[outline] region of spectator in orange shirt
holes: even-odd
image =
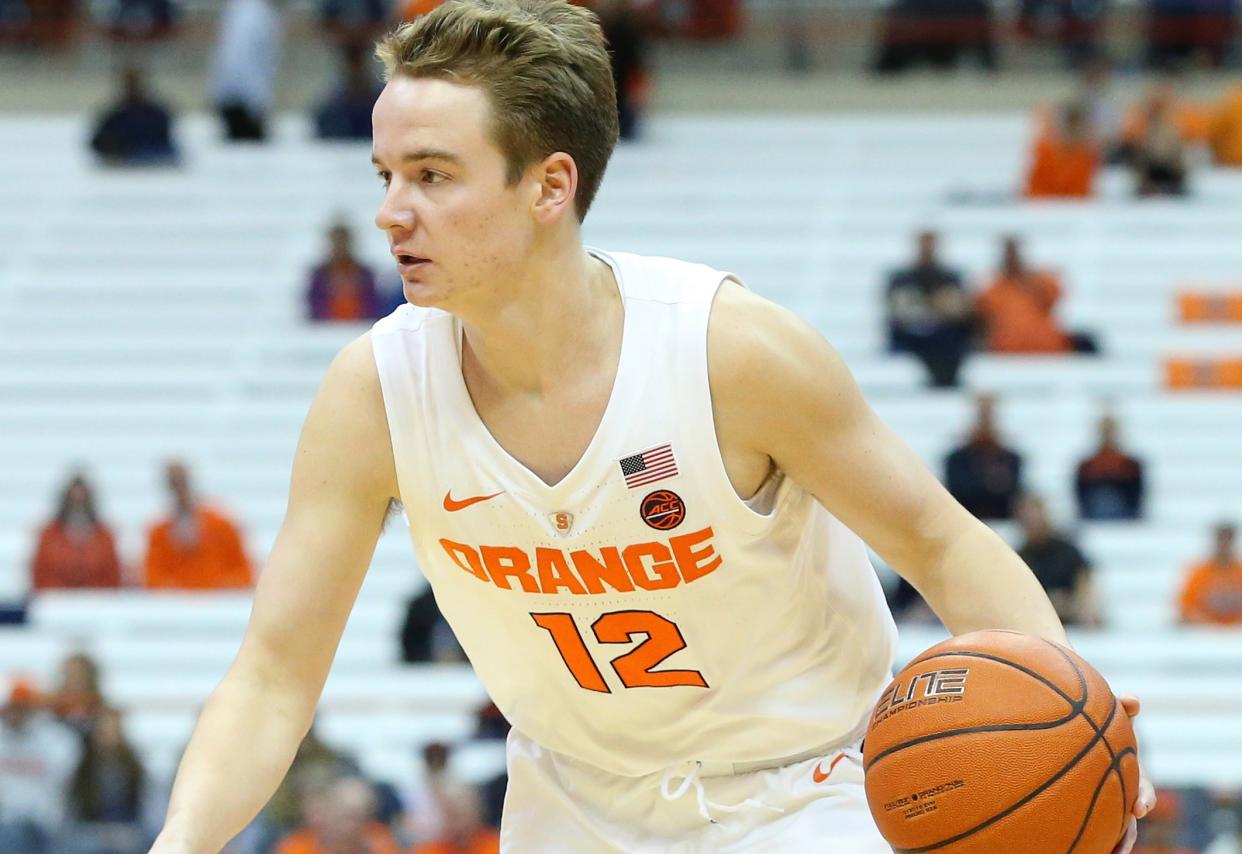
[[[1231,167],[1242,167],[1242,85],[1235,85],[1228,90],[1213,119],[1210,140],[1210,145],[1215,165]]]
[[[1094,520],[1133,520],[1141,517],[1144,494],[1144,468],[1140,460],[1124,452],[1120,446],[1117,419],[1111,414],[1106,414],[1099,421],[1099,446],[1095,453],[1081,462],[1077,470],[1075,488],[1080,518]]]
[[[1060,329],[1053,315],[1055,306],[1062,294],[1062,287],[1056,275],[1050,272],[1029,267],[1023,259],[1020,241],[1014,236],[1004,238],[1002,268],[977,300],[976,311],[984,327],[987,349],[992,352],[1014,354],[1048,354],[1074,351],[1095,352],[1096,346],[1088,335],[1071,336]]]
[[[63,491],[55,517],[41,531],[31,567],[32,586],[35,591],[64,588],[114,588],[119,586],[121,573],[113,536],[108,527],[98,519],[92,487],[81,474],[74,474]]]
[[[398,18],[406,21],[413,20],[414,18],[432,11],[444,2],[444,0],[405,0],[399,6],[397,14]]]
[[[1027,198],[1089,198],[1093,193],[1093,185],[1099,162],[1098,142],[1091,136],[1084,105],[1072,102],[1061,109],[1058,122],[1041,134],[1034,147],[1031,166],[1027,181],[1026,194]]]
[[[171,516],[151,527],[145,566],[147,587],[154,589],[212,589],[245,587],[251,585],[252,573],[237,527],[221,512],[200,504],[192,491],[187,467],[182,462],[171,462],[166,469],[166,478],[172,501]]]
[[[399,848],[390,831],[374,819],[376,808],[376,797],[373,787],[362,778],[345,776],[320,789],[307,792],[303,803],[304,827],[279,841],[274,854],[398,854]]]
[[[1215,548],[1210,559],[1190,569],[1181,594],[1181,620],[1187,624],[1205,624],[1233,626],[1242,625],[1242,563],[1235,549],[1236,529],[1232,523],[1221,523],[1214,528]]]

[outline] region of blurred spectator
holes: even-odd
[[[1227,89],[1214,115],[1209,142],[1214,162],[1217,166],[1234,167],[1242,167],[1242,84],[1235,84]]]
[[[1060,329],[1053,315],[1055,306],[1062,294],[1062,287],[1056,275],[1051,272],[1030,267],[1025,263],[1019,238],[1010,236],[1003,239],[1003,256],[1001,269],[978,298],[976,308],[984,327],[987,349],[994,353],[1017,354],[1042,354],[1061,353],[1073,351],[1094,352],[1097,346],[1089,336],[1068,334]]]
[[[441,613],[429,586],[410,600],[401,632],[402,660],[407,663],[451,663],[464,662],[466,657],[450,626]]]
[[[1082,105],[1085,112],[1088,135],[1096,141],[1104,161],[1110,163],[1116,162],[1119,158],[1125,119],[1125,109],[1113,93],[1111,63],[1105,55],[1099,55],[1083,65],[1080,70],[1077,89],[1073,101]]]
[[[373,320],[381,316],[383,304],[377,288],[375,276],[372,270],[357,259],[352,252],[352,236],[348,226],[338,222],[329,229],[330,252],[326,260],[312,270],[307,292],[308,316],[311,321],[354,321]]]
[[[320,23],[324,31],[333,42],[343,49],[365,49],[379,38],[388,26],[390,11],[390,0],[322,0],[320,7]]]
[[[112,0],[111,9],[107,17],[106,30],[111,37],[119,41],[148,41],[160,39],[171,34],[175,20],[176,8],[171,0]]]
[[[265,808],[266,816],[281,834],[291,831],[302,820],[301,809],[307,792],[343,777],[357,775],[359,770],[355,761],[322,741],[313,725],[300,743],[290,768]]]
[[[100,687],[98,666],[90,656],[80,651],[69,655],[61,664],[59,685],[50,697],[50,708],[60,720],[85,738],[89,737],[106,706]]]
[[[1178,70],[1192,64],[1205,64],[1218,69],[1224,64],[1232,42],[1236,12],[1236,0],[1148,0],[1149,12],[1147,20],[1148,34],[1147,62],[1151,68],[1163,70]]]
[[[1029,494],[1023,496],[1017,503],[1017,516],[1022,528],[1023,542],[1018,549],[1018,554],[1031,569],[1050,599],[1061,621],[1067,625],[1098,627],[1103,624],[1096,603],[1089,563],[1074,543],[1065,535],[1053,529],[1044,502],[1038,497]]]
[[[304,823],[301,829],[283,839],[276,847],[275,854],[398,854],[398,846],[390,831],[374,819],[376,799],[372,786],[359,777],[346,777],[306,793],[303,807]]]
[[[1185,195],[1187,171],[1185,156],[1184,128],[1179,124],[1172,88],[1166,84],[1152,87],[1141,108],[1140,118],[1132,131],[1131,166],[1136,182],[1136,193],[1141,196]]]
[[[476,728],[474,738],[481,740],[497,739],[502,741],[506,739],[512,727],[493,701],[489,700],[476,712]]]
[[[105,164],[124,166],[163,165],[174,164],[178,156],[171,134],[172,118],[168,108],[151,97],[146,90],[145,80],[141,70],[133,66],[123,69],[121,76],[122,93],[119,101],[108,109],[100,116],[90,141],[91,147]]]
[[[69,781],[81,753],[80,739],[40,707],[38,693],[32,684],[22,679],[13,683],[6,705],[0,711],[0,852],[28,854],[52,854],[58,850],[58,836],[64,825],[64,813]]]
[[[284,0],[226,0],[220,15],[219,31],[212,61],[211,86],[213,101],[224,122],[227,138],[232,140],[260,141],[266,139],[266,118],[274,100],[274,89],[281,56],[283,23],[280,8]]]
[[[945,482],[948,490],[964,507],[978,518],[988,520],[1013,518],[1015,501],[1021,490],[1022,457],[1002,443],[995,426],[995,398],[989,394],[976,397],[976,420],[967,443],[951,452],[945,460]]]
[[[972,309],[959,272],[942,264],[938,256],[938,234],[926,231],[918,235],[918,253],[914,264],[890,273],[887,289],[887,302],[890,351],[912,353],[924,363],[934,387],[957,386],[960,367],[971,345],[972,331]]]
[[[892,73],[905,71],[924,63],[940,70],[955,66],[963,53],[973,53],[982,68],[991,71],[997,68],[991,6],[986,0],[895,0],[885,13],[882,28],[880,51],[875,61],[875,71],[882,73]]]
[[[1087,198],[1093,195],[1093,186],[1100,158],[1097,142],[1091,137],[1084,104],[1070,103],[1061,109],[1058,121],[1041,134],[1034,146],[1026,188],[1027,198]]]
[[[79,22],[76,7],[76,0],[0,0],[0,46],[11,44],[40,48],[64,48],[77,32]]]
[[[445,0],[398,0],[399,4],[397,16],[402,20],[408,21],[431,11],[443,3]]]
[[[1099,55],[1103,26],[1109,6],[1108,0],[1022,0],[1018,14],[1018,34],[1060,46],[1070,67],[1079,68]]]
[[[1181,843],[1182,810],[1180,797],[1176,792],[1166,789],[1162,789],[1157,792],[1157,801],[1155,806],[1139,824],[1139,840],[1131,854],[1194,854],[1191,850]]]
[[[341,50],[344,68],[343,77],[334,85],[333,90],[315,110],[314,119],[317,137],[324,139],[359,140],[370,140],[372,135],[371,113],[382,87],[369,60],[369,54],[359,45],[348,45]]]
[[[114,588],[120,585],[121,572],[112,532],[98,517],[92,487],[82,474],[74,474],[64,489],[54,518],[42,528],[31,566],[31,583],[35,591],[64,588]]]
[[[479,798],[473,792],[444,803],[444,827],[437,838],[414,846],[410,854],[499,854],[499,835],[494,829],[483,824]]]
[[[1120,445],[1118,424],[1115,415],[1106,414],[1099,420],[1099,444],[1095,453],[1081,462],[1077,469],[1075,487],[1079,517],[1089,520],[1133,520],[1141,517],[1144,495],[1144,467],[1140,460],[1124,452]]]
[[[641,109],[647,84],[646,50],[645,35],[634,13],[625,0],[595,0],[592,6],[599,16],[610,55],[617,97],[621,139],[632,140],[638,136]]]
[[[145,773],[137,754],[124,736],[121,713],[113,709],[105,709],[101,713],[72,779],[69,792],[70,812],[79,825],[76,835],[92,854],[128,854],[140,848],[143,841],[142,817],[145,782]]]
[[[1214,529],[1214,547],[1212,556],[1206,561],[1189,569],[1180,597],[1182,621],[1187,624],[1242,625],[1242,563],[1235,548],[1236,528],[1232,523],[1221,523]]]
[[[219,510],[202,505],[193,493],[187,468],[182,462],[171,462],[166,468],[166,479],[172,504],[169,517],[155,524],[150,530],[145,566],[147,587],[154,589],[212,589],[246,587],[252,582],[251,566],[244,552],[240,534],[232,521]]]
[[[452,820],[448,813],[452,805],[464,799],[478,799],[475,790],[455,776],[450,768],[451,748],[446,744],[438,742],[429,742],[422,747],[423,771],[421,779],[405,794],[406,822],[409,834],[416,841],[424,842],[440,840],[448,835]]]

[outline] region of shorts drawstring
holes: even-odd
[[[699,812],[703,819],[712,824],[718,823],[711,813],[712,810],[722,813],[733,813],[749,807],[757,807],[784,813],[784,809],[749,798],[735,805],[725,805],[714,803],[708,800],[700,776],[702,761],[692,761],[687,763],[688,767],[675,791],[670,791],[671,782],[676,773],[672,767],[665,769],[661,783],[661,796],[668,801],[674,801],[682,797],[692,785],[695,790]]]

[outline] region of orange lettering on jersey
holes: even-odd
[[[517,580],[517,588],[524,592],[551,595],[579,595],[634,592],[638,588],[645,590],[664,590],[697,580],[719,569],[723,561],[712,545],[713,529],[709,528],[673,537],[666,542],[652,541],[630,544],[623,549],[607,545],[597,551],[583,550],[566,551],[545,547],[535,547],[533,559],[527,551],[513,546],[473,546],[444,539],[438,541],[455,565],[483,582],[491,582],[501,589],[513,590],[512,578]]]
[[[507,576],[515,576],[518,580],[522,590],[529,593],[540,593],[538,582],[530,574],[531,566],[529,556],[519,548],[507,546],[492,546],[482,545],[480,549],[484,565],[493,582],[503,589],[511,589]]]
[[[722,558],[716,554],[709,540],[715,534],[710,526],[699,531],[672,537],[669,544],[682,577],[687,584],[712,572],[722,564]],[[694,547],[706,542],[706,547],[696,551]]]
[[[675,566],[672,561],[672,555],[668,547],[657,541],[630,545],[623,551],[623,559],[631,577],[636,584],[646,590],[666,589],[677,586],[679,582]],[[649,575],[643,561],[644,557],[652,558],[651,570],[656,573],[654,577]]]
[[[619,550],[615,547],[604,547],[599,551],[604,562],[600,563],[591,553],[583,550],[577,550],[570,553],[570,557],[588,592],[598,594],[605,592],[601,582],[605,582],[614,590],[620,592],[633,592],[634,586],[626,572]]]
[[[472,547],[446,539],[439,539],[440,543],[450,558],[457,566],[485,582],[489,580],[487,574],[484,570],[478,553]]]
[[[571,593],[578,595],[585,595],[586,591],[570,569],[564,552],[558,549],[544,548],[536,548],[536,565],[540,589],[543,594],[555,594],[559,592],[559,588],[564,587]]]

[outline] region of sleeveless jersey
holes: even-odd
[[[750,502],[739,500],[726,473],[716,438],[707,369],[707,327],[714,295],[728,274],[675,260],[590,250],[612,267],[625,305],[617,376],[599,428],[579,461],[559,483],[549,486],[502,448],[479,418],[463,379],[460,358],[461,324],[448,312],[405,305],[373,326],[373,341],[401,494],[417,558],[443,612],[494,702],[513,725],[540,745],[616,774],[637,777],[692,759],[712,763],[754,763],[857,740],[891,671],[897,633],[862,541],[791,479],[776,473]]]

